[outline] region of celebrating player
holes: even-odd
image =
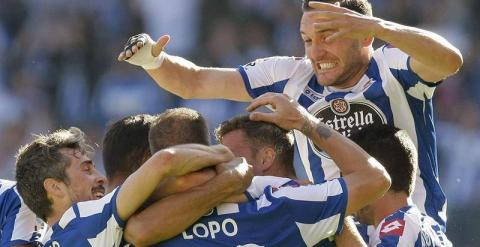
[[[460,51],[442,37],[429,31],[402,25],[372,16],[371,4],[366,0],[328,1],[334,4],[304,0],[304,11],[300,25],[300,31],[305,47],[305,58],[275,57],[256,60],[237,69],[200,67],[182,58],[169,55],[163,51],[170,38],[166,35],[161,37],[155,42],[146,34],[133,36],[117,59],[143,67],[152,78],[163,88],[184,98],[222,98],[241,101],[249,101],[268,92],[285,93],[316,117],[329,126],[347,136],[368,125],[389,124],[406,130],[413,140],[419,152],[419,170],[412,198],[421,211],[427,213],[444,227],[446,219],[446,199],[439,184],[435,137],[432,113],[432,98],[437,83],[457,72],[463,63]],[[340,176],[339,169],[325,152],[299,131],[295,131],[295,138],[306,173],[311,181],[318,183]],[[374,51],[372,46],[375,37],[388,43]]]
[[[258,244],[256,245],[273,244],[291,246],[312,245],[325,238],[335,234],[339,230],[344,215],[350,213],[381,194],[388,186],[388,179],[385,174],[373,160],[346,138],[334,132],[324,125],[320,125],[327,135],[331,130],[333,135],[323,142],[319,142],[320,146],[333,148],[340,146],[356,160],[338,161],[345,170],[345,178],[333,180],[324,184],[298,187],[296,182],[287,178],[256,177],[248,192],[251,201],[239,204],[233,203],[223,204],[188,228],[180,235],[168,240],[171,236],[165,235],[164,228],[173,227],[178,228],[170,222],[180,216],[172,217],[171,221],[158,219],[159,212],[171,212],[170,206],[162,201],[158,201],[130,219],[127,225],[125,234],[126,240],[140,246],[149,245],[156,243],[160,246],[212,246]],[[272,124],[251,122],[246,116],[225,123],[219,132],[226,144],[236,143],[246,148],[247,143],[256,143],[257,153],[242,152],[237,146],[230,146],[253,164],[255,172],[261,174],[292,175],[293,165],[293,144],[286,131]],[[152,150],[170,145],[182,143],[186,140],[197,142],[208,141],[200,136],[192,139],[192,130],[197,133],[206,133],[198,130],[198,124],[189,125],[188,122],[194,122],[195,118],[186,118],[182,111],[174,109],[160,115],[153,123],[149,137]],[[111,156],[117,153],[115,146],[121,146],[122,136],[131,136],[126,125],[122,133],[111,130],[116,135],[108,135],[109,153],[103,157]],[[262,130],[262,136],[242,138],[234,133],[236,129],[244,132],[245,128]],[[124,150],[122,156],[132,158],[141,153],[137,149],[135,153]],[[191,213],[186,210],[182,218],[190,217]],[[185,205],[185,209],[193,206]],[[189,179],[183,181],[189,184]],[[132,151],[136,149],[130,146]]]
[[[68,130],[58,130],[48,135],[40,135],[33,141],[19,150],[16,175],[19,193],[25,198],[25,202],[35,213],[52,227],[53,231],[51,239],[44,245],[48,247],[69,246],[91,246],[95,247],[114,246],[119,246],[121,243],[125,221],[141,206],[154,190],[156,186],[166,178],[180,175],[224,162],[232,161],[233,156],[229,150],[223,146],[188,145],[173,147],[158,152],[149,159],[124,182],[122,186],[104,196],[105,190],[103,186],[106,180],[96,169],[88,154],[91,149],[85,141],[83,132],[76,127]],[[230,174],[236,173],[249,182],[249,165],[233,161]],[[224,181],[236,177],[230,175]],[[173,195],[169,200],[175,200],[177,196]],[[243,179],[234,179],[239,184]]]
[[[368,246],[433,246],[437,247],[452,246],[452,244],[442,231],[440,225],[430,217],[420,212],[416,206],[412,204],[410,196],[413,190],[414,185],[417,159],[417,152],[411,140],[408,136],[405,131],[401,131],[397,128],[386,125],[372,127],[367,127],[352,135],[351,139],[359,145],[371,155],[381,162],[391,177],[392,184],[388,192],[381,198],[375,202],[360,210],[355,215],[360,222],[377,227],[374,234],[370,237]],[[337,246],[350,246],[348,245],[341,245],[337,243]]]

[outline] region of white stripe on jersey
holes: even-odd
[[[311,224],[305,224],[296,222],[296,224],[306,245],[309,247],[313,246],[318,243],[322,240],[331,236],[335,235],[336,231],[337,231],[337,227],[340,223],[341,215],[337,214],[332,216],[328,218],[323,219],[315,223]]]
[[[119,226],[118,222],[117,221],[114,216],[115,215],[111,215],[111,216],[107,222],[107,225],[105,229],[96,236],[93,238],[89,238],[88,241],[92,247],[103,247],[110,246],[117,247],[121,245],[123,234],[123,228]]]

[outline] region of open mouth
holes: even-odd
[[[323,61],[321,62],[316,62],[315,65],[318,72],[323,73],[321,72],[326,72],[333,69],[337,67],[337,62],[333,61]]]
[[[95,198],[98,199],[103,198],[105,194],[105,189],[102,187],[98,187],[93,189],[92,188],[92,193]]]

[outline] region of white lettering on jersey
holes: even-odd
[[[228,237],[232,237],[238,234],[238,226],[236,222],[232,218],[227,218],[221,222],[221,224],[217,221],[210,221],[206,224],[200,223],[195,224],[192,228],[192,233],[190,234],[186,231],[182,232],[183,239],[190,240],[195,238],[193,237],[204,238],[209,238],[214,239],[216,238],[216,234],[221,232]]]

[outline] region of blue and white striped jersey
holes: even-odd
[[[345,182],[342,178],[332,180],[321,184],[304,186],[299,186],[295,181],[288,179],[280,179],[276,182],[272,182],[273,177],[256,177],[253,182],[254,186],[247,191],[249,202],[237,204],[232,202],[219,205],[208,214],[200,219],[180,235],[154,246],[242,246],[246,247],[265,246],[313,246],[321,240],[338,233],[341,229],[347,204],[348,194]],[[275,183],[281,185],[276,188]]]
[[[400,50],[390,46],[383,46],[375,51],[366,72],[358,83],[354,87],[347,89],[339,89],[332,87],[324,87],[318,83],[310,61],[306,58],[284,57],[275,57],[260,59],[239,68],[247,90],[251,97],[255,98],[267,92],[285,93],[294,99],[312,114],[334,129],[347,136],[367,125],[380,124],[390,124],[407,131],[418,149],[419,166],[413,200],[420,210],[427,213],[444,227],[446,219],[446,199],[438,180],[437,150],[433,120],[432,98],[436,84],[423,81],[409,68],[409,56]],[[298,131],[294,131],[297,149],[299,153],[307,175],[311,181],[317,183],[341,176],[338,168],[326,154]]]
[[[18,193],[16,186],[16,181],[0,180],[0,246],[9,246],[33,243],[39,244],[42,237],[42,232],[45,228],[41,228],[41,223],[37,221],[36,215],[26,206]]]
[[[101,199],[82,202],[77,203],[73,205],[64,213],[58,223],[52,226],[53,232],[50,239],[45,245],[45,247],[116,247],[120,246],[123,235],[123,230],[125,223],[118,215],[117,210],[116,200],[119,189],[118,188],[113,191]]]
[[[440,225],[430,217],[420,212],[416,206],[405,206],[381,221],[376,230],[374,236],[370,237],[369,246],[396,247],[394,246],[405,247],[439,247],[452,246],[452,244],[441,229]]]

